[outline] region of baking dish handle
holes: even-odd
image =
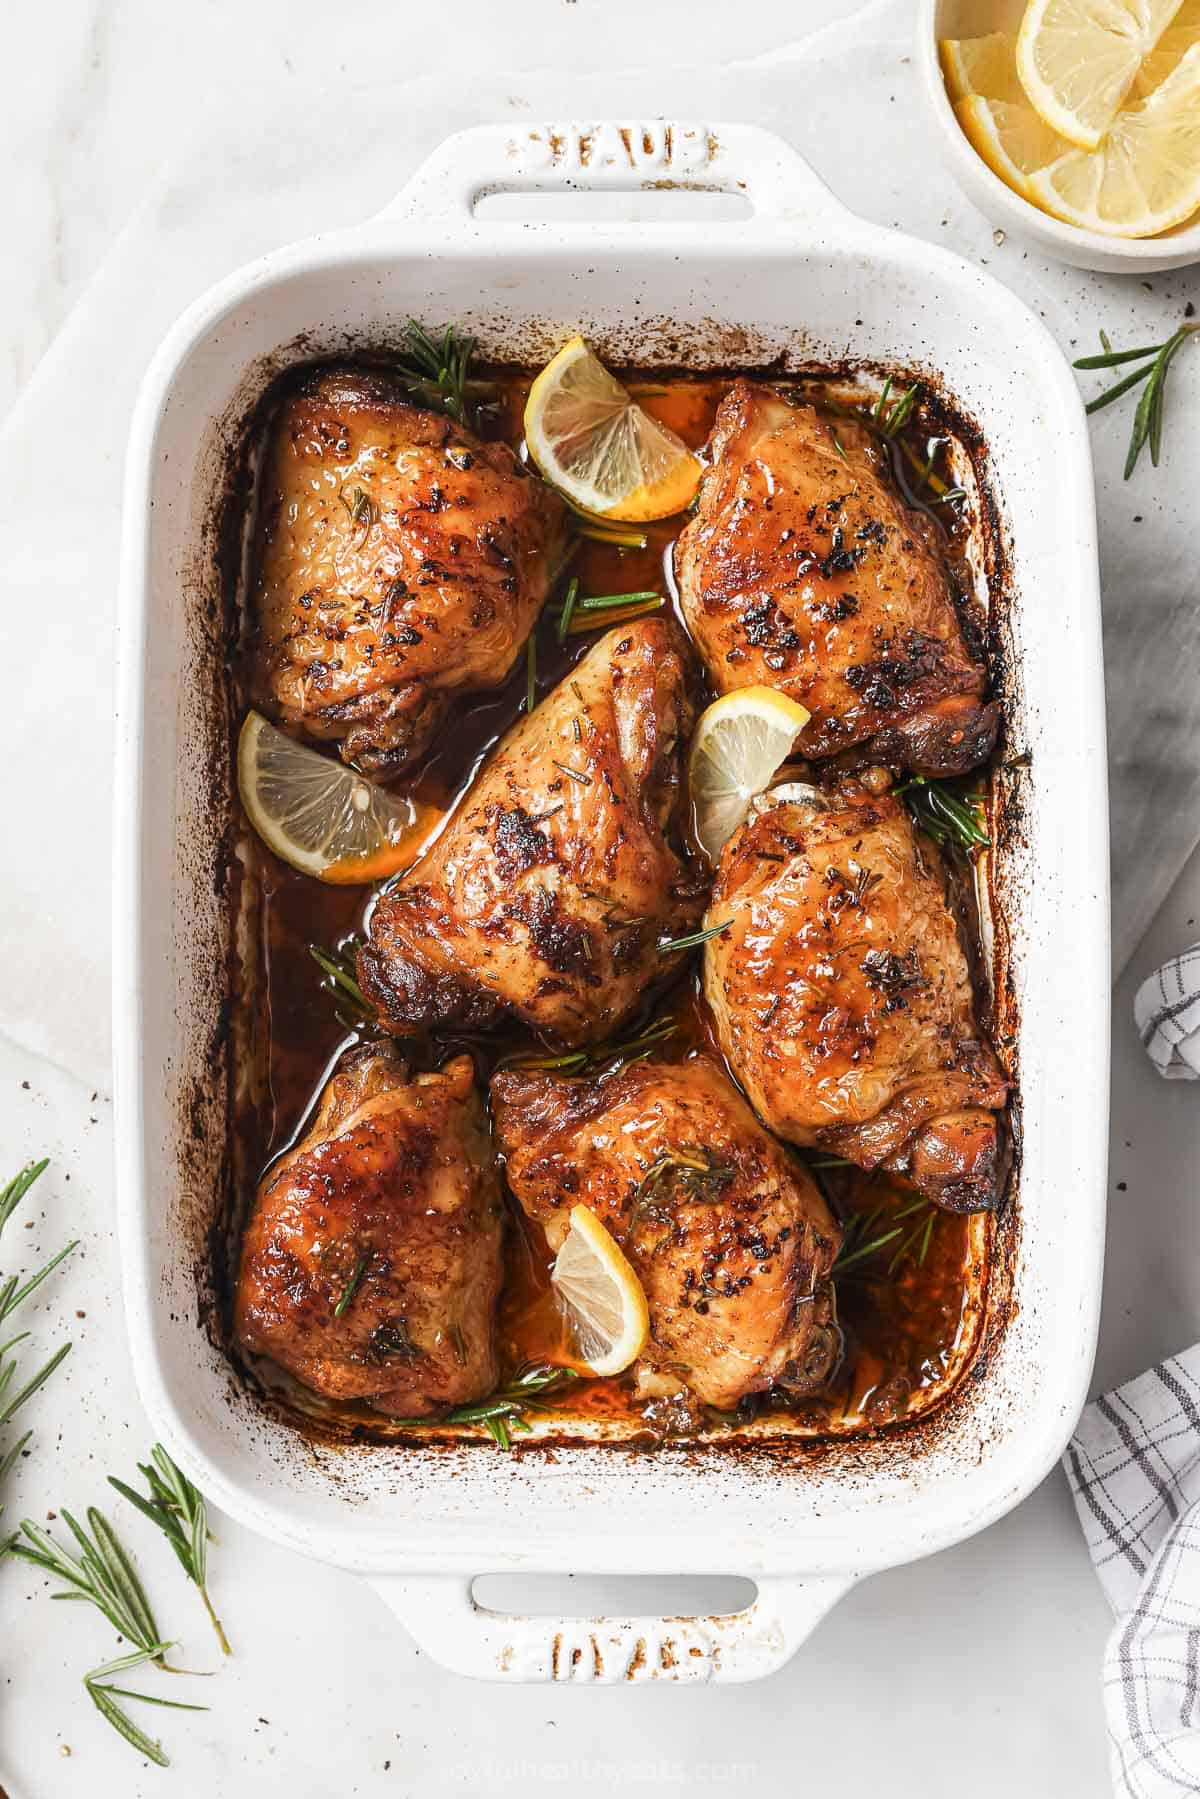
[[[472,215],[476,201],[485,195],[506,192],[689,190],[731,192],[745,197],[755,215],[806,223],[835,218],[843,225],[849,216],[808,164],[782,137],[750,125],[643,120],[478,126],[449,136],[425,161],[378,219],[407,221],[456,220],[486,231],[512,231],[520,225],[480,221]]]
[[[854,1575],[758,1579],[755,1601],[741,1612],[717,1616],[576,1618],[510,1614],[489,1609],[474,1599],[471,1580],[456,1575],[370,1576],[372,1584],[422,1648],[436,1663],[457,1674],[483,1679],[529,1683],[617,1684],[645,1681],[747,1682],[776,1672],[792,1657],[828,1610],[854,1583]]]

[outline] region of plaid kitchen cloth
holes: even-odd
[[[1139,987],[1134,1000],[1135,1020],[1143,1044],[1159,1072],[1167,1079],[1200,1079],[1200,944],[1196,944],[1164,964]]]
[[[1117,1618],[1104,1657],[1104,1695],[1115,1791],[1132,1799],[1158,1799],[1200,1792],[1200,1345],[1159,1365],[1088,1406],[1063,1460],[1093,1563]]]

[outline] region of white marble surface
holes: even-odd
[[[1058,1474],[1009,1519],[955,1551],[870,1581],[840,1606],[787,1670],[767,1684],[739,1690],[504,1691],[458,1684],[423,1660],[363,1583],[280,1552],[222,1521],[213,1581],[238,1657],[205,1692],[209,1714],[147,1714],[171,1747],[172,1772],[145,1768],[87,1706],[78,1678],[111,1641],[98,1617],[49,1605],[38,1581],[10,1564],[0,1570],[0,1783],[17,1799],[166,1790],[192,1795],[460,1794],[704,1787],[782,1797],[803,1788],[866,1795],[1030,1794],[1092,1799],[1107,1786],[1098,1681],[1106,1614]],[[351,0],[335,12],[296,0],[211,0],[200,9],[165,8],[147,0],[64,0],[10,19],[0,139],[0,211],[7,253],[0,268],[0,410],[14,400],[153,177],[219,91],[265,82],[277,93],[327,79],[331,103],[298,133],[322,158],[337,157],[339,105],[350,106],[356,83],[408,82],[416,95],[454,60],[463,95],[511,68],[513,103],[548,71],[630,71],[630,84],[680,62],[727,62],[739,72],[787,61],[789,41],[855,6],[811,0],[736,10],[725,5],[533,0],[505,7],[459,0],[442,25],[416,9]],[[29,1258],[79,1233],[83,1249],[31,1318],[40,1345],[55,1342],[69,1324],[76,1348],[57,1381],[36,1400],[36,1452],[15,1476],[9,1501],[16,1516],[99,1499],[107,1471],[126,1472],[148,1443],[125,1352],[113,1235],[107,1094],[0,1038],[0,1118],[4,1168],[46,1151],[56,1162],[29,1212]],[[1128,1004],[1135,980],[1200,920],[1200,856],[1194,856],[1116,991],[1109,1261],[1098,1375],[1106,1385],[1200,1335],[1200,1222],[1194,1202],[1200,1138],[1200,1095],[1155,1080],[1134,1041]],[[165,1550],[138,1534],[148,1579],[189,1665],[213,1666],[204,1627]],[[47,959],[46,1005],[66,1005]]]

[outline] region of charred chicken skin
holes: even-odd
[[[269,451],[260,517],[251,647],[251,688],[255,705],[313,738],[336,742],[344,759],[370,771],[398,770],[426,748],[454,695],[503,685],[536,621],[561,555],[564,513],[558,498],[525,471],[507,444],[482,441],[445,415],[409,403],[403,385],[380,373],[335,368],[310,377],[282,406]]]
[[[762,1127],[713,1058],[699,1054],[681,1063],[644,1062],[599,1080],[573,1079],[538,1070],[501,1070],[491,1081],[492,1105],[510,1185],[526,1214],[541,1227],[553,1253],[563,1244],[575,1203],[587,1205],[625,1250],[645,1289],[651,1322],[651,1340],[635,1367],[642,1397],[680,1396],[728,1410],[746,1396],[777,1386],[799,1397],[824,1383],[840,1356],[830,1277],[841,1234],[812,1179]]]
[[[488,1024],[506,1007],[533,1028],[571,1046],[605,1037],[633,1011],[645,988],[670,965],[657,940],[692,929],[703,907],[704,889],[670,844],[678,804],[683,748],[692,723],[682,635],[657,618],[630,624],[608,633],[549,696],[502,741],[445,832],[408,875],[380,895],[359,960],[359,981],[388,1029],[401,1034],[439,1026]]]
[[[728,1062],[764,1123],[791,1143],[819,1147],[868,1168],[881,1166],[907,1174],[922,1193],[950,1210],[969,1211],[994,1207],[1002,1174],[997,1113],[1006,1103],[1007,1082],[977,1023],[968,963],[947,898],[945,871],[934,845],[916,833],[903,803],[846,778],[835,790],[784,787],[762,798],[723,851],[706,924],[729,919],[729,928],[705,944],[705,991]]]
[[[345,1056],[322,1094],[314,1123],[299,1144],[264,1176],[245,1237],[235,1304],[236,1333],[248,1350],[269,1356],[313,1390],[334,1399],[364,1399],[391,1414],[422,1416],[490,1394],[499,1378],[493,1330],[502,1263],[502,1204],[494,1151],[469,1057],[458,1057],[438,1073],[410,1075],[393,1045],[361,1047]]]
[[[986,671],[956,606],[932,530],[919,513],[905,507],[884,472],[885,450],[865,425],[838,419],[835,429],[810,406],[792,404],[770,388],[738,379],[720,404],[710,444],[711,465],[702,480],[698,510],[676,545],[676,568],[685,619],[719,692],[753,684],[776,687],[807,708],[812,717],[797,741],[798,752],[815,759],[855,751],[855,759],[891,763],[933,776],[962,773],[986,759],[995,742],[999,709],[985,699]]]

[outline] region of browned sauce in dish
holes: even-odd
[[[827,1390],[790,1404],[765,1396],[735,1414],[709,1414],[714,1439],[751,1427],[819,1435],[877,1428],[921,1410],[922,1397],[942,1396],[971,1358],[982,1318],[991,1220],[987,1215],[960,1216],[928,1203],[902,1177],[861,1171],[819,1151],[798,1151],[848,1232],[835,1279],[845,1353]],[[361,1035],[309,954],[311,945],[337,952],[363,936],[374,889],[324,884],[278,861],[247,826],[243,843],[244,879],[257,891],[262,981],[235,994],[235,1005],[257,1015],[263,1059],[260,1105],[243,1106],[238,1122],[245,1166],[260,1172],[296,1140],[338,1055]],[[483,760],[522,711],[528,680],[524,655],[502,691],[459,699],[429,753],[391,785],[446,816],[466,791]],[[550,1252],[538,1229],[512,1204],[497,1337],[504,1377],[530,1363],[565,1360],[564,1326],[549,1285]],[[677,517],[644,527],[644,550],[579,539],[569,570],[587,594],[657,589],[677,612],[671,547],[687,519]],[[695,377],[639,372],[622,377],[648,410],[699,452],[733,376]],[[644,1018],[674,1015],[680,1027],[661,1052],[670,1060],[719,1049],[694,965],[666,993],[652,996]],[[418,1061],[429,1067],[466,1048],[474,1058],[482,1088],[500,1057],[545,1047],[511,1021],[490,1032],[437,1034],[411,1046]],[[559,1422],[569,1435],[569,1418],[602,1419],[641,1432],[646,1425],[629,1377],[576,1383],[559,1405]],[[558,599],[550,599],[535,630],[538,695],[542,698],[615,620],[610,613],[595,614],[596,630],[557,641]],[[940,442],[912,423],[898,434],[891,459],[895,481],[907,503],[920,505],[917,476],[923,468],[951,481]],[[529,375],[491,369],[497,401],[481,431],[518,446]],[[965,523],[955,503],[926,510],[952,572],[964,559]],[[359,1421],[370,1436],[392,1436],[398,1427],[364,1409],[341,1405],[337,1415]],[[820,406],[849,406],[848,389],[804,381],[804,397]],[[960,910],[978,962],[977,929],[969,883],[960,870]]]

